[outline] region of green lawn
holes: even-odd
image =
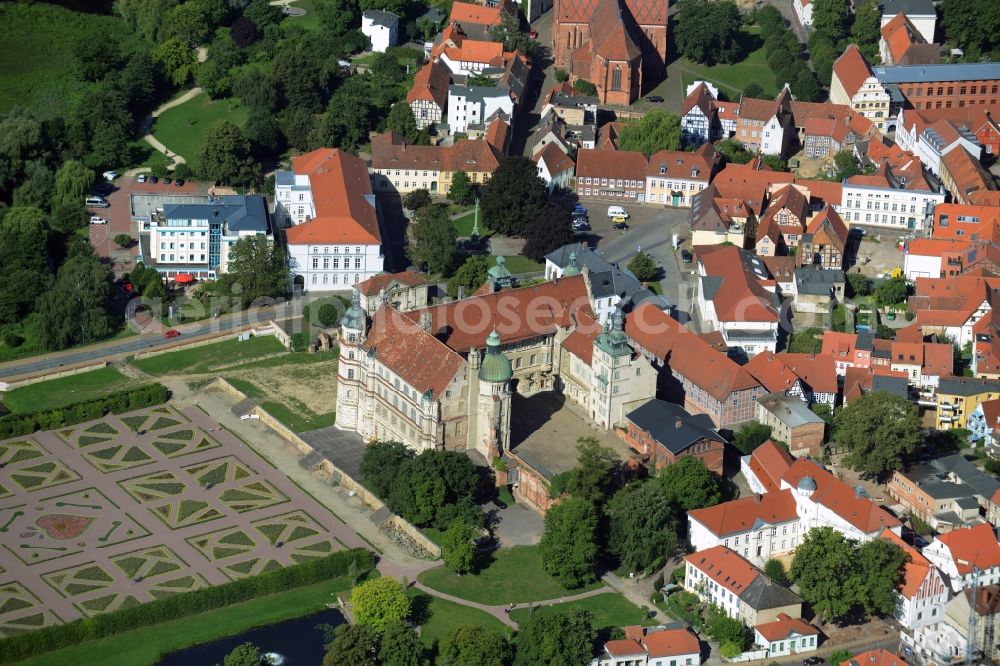
[[[455,229],[457,236],[462,237],[467,237],[471,236],[475,221],[476,211],[472,210],[453,220],[453,225]],[[479,232],[481,236],[487,236],[491,234],[485,226],[481,213],[479,216]]]
[[[695,63],[685,58],[679,58],[679,64],[683,71],[683,83],[685,87],[696,80],[705,80],[717,85],[731,99],[738,99],[739,93],[751,83],[759,84],[766,94],[773,97],[778,92],[775,82],[774,74],[766,63],[764,47],[759,37],[759,28],[755,26],[746,31],[747,43],[757,47],[749,52],[742,61],[731,65],[723,64],[708,66]]]
[[[494,561],[484,570],[477,575],[458,576],[442,566],[419,574],[418,580],[425,585],[441,592],[472,601],[489,605],[500,605],[552,599],[600,587],[602,584],[595,584],[576,590],[567,590],[543,570],[541,558],[537,546],[523,546],[500,550],[494,552]]]
[[[333,411],[322,414],[315,414],[302,406],[298,411],[294,411],[283,404],[271,401],[263,401],[260,406],[296,433],[319,429],[333,425],[336,420],[336,413]],[[303,413],[309,415],[304,417]]]
[[[545,266],[526,257],[515,255],[508,255],[504,257],[506,262],[506,267],[512,274],[516,274],[542,271]],[[489,259],[491,267],[495,263],[496,255],[490,255]]]
[[[150,666],[158,662],[161,656],[175,650],[241,633],[246,630],[303,616],[322,610],[325,604],[334,600],[332,594],[343,593],[350,589],[349,579],[341,578],[313,585],[293,589],[281,593],[164,623],[115,635],[107,638],[83,643],[72,647],[48,653],[20,662],[18,666],[63,666],[70,663],[76,666]]]
[[[314,9],[314,0],[297,0],[290,6],[303,9],[307,12],[302,16],[286,16],[282,25],[287,28],[294,27],[299,27],[309,31],[318,30],[320,27],[318,16]]]
[[[15,389],[4,395],[3,402],[12,413],[17,414],[58,408],[73,403],[99,398],[109,392],[123,388],[134,381],[113,368],[107,367],[79,374],[29,385]]]
[[[647,618],[644,611],[617,593],[606,593],[576,601],[541,607],[534,610],[523,608],[513,610],[510,614],[511,619],[521,625],[528,620],[532,612],[544,614],[575,609],[583,609],[589,611],[593,616],[593,623],[596,628],[617,627],[623,627],[627,625],[644,624],[648,625],[656,622]]]
[[[422,642],[430,648],[435,642],[443,640],[455,629],[462,626],[479,626],[494,632],[511,632],[510,628],[488,613],[428,595],[413,588],[409,588],[408,595],[417,601],[418,615],[422,621],[420,637]],[[419,608],[421,602],[428,603],[426,608]]]
[[[214,101],[206,93],[202,93],[187,102],[164,112],[156,119],[152,128],[152,134],[172,152],[182,155],[191,166],[196,169],[205,131],[223,120],[227,120],[241,127],[245,125],[248,113],[238,98]]]
[[[213,368],[236,365],[262,356],[286,351],[284,346],[273,336],[260,336],[244,341],[233,339],[209,345],[205,345],[131,361],[133,365],[147,373],[155,375],[172,374],[193,374],[209,372]]]

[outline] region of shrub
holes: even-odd
[[[569,74],[567,70],[561,68],[557,68],[554,73],[556,81],[560,83],[567,81],[569,78]]]
[[[17,415],[9,415],[0,419],[0,439],[29,434],[38,430],[48,430],[99,418],[107,412],[116,414],[161,404],[168,400],[169,392],[165,386],[157,383],[145,385],[129,390],[110,393],[99,399],[71,404],[58,409]]]
[[[55,625],[17,635],[0,641],[0,663],[13,663],[29,657],[83,642],[113,635],[137,628],[165,622],[225,606],[346,575],[351,570],[370,569],[375,565],[372,553],[362,548],[343,551],[267,573],[241,579],[220,585],[182,593],[159,599],[137,606],[126,608],[60,625]]]

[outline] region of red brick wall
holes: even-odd
[[[931,109],[960,108],[965,106],[980,105],[989,105],[1000,102],[1000,79],[963,82],[909,83],[900,84],[900,90],[916,110]]]
[[[807,424],[796,428],[791,431],[791,437],[792,441],[788,443],[791,453],[796,456],[807,454],[817,459],[821,454],[821,450],[825,426],[824,422],[816,424]]]
[[[723,473],[723,462],[725,445],[721,442],[710,440],[702,440],[696,443],[678,455],[674,455],[664,446],[658,442],[646,431],[629,422],[627,431],[617,431],[620,437],[647,462],[647,466],[656,471],[673,464],[681,457],[695,457],[700,459],[710,471],[720,475]]]

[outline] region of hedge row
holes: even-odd
[[[165,403],[169,397],[169,391],[164,385],[157,383],[140,386],[133,389],[110,393],[99,399],[74,403],[61,408],[18,415],[10,415],[0,418],[0,440],[16,436],[26,435],[39,430],[49,430],[97,419],[102,417],[108,412],[118,414]]]
[[[137,606],[126,608],[60,625],[53,625],[36,631],[26,632],[0,641],[0,664],[13,663],[36,655],[139,628],[169,621],[256,598],[331,579],[351,573],[361,574],[374,567],[374,555],[365,549],[352,549],[259,575],[159,599]]]

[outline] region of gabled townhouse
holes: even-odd
[[[986,155],[1000,155],[1000,123],[998,119],[1000,115],[1000,110],[995,105],[985,109],[977,108],[979,112],[974,114],[967,126],[975,135],[978,142],[983,146],[983,150]]]
[[[994,448],[994,433],[1000,433],[1000,399],[982,401],[969,416],[966,427],[970,432],[969,441],[974,443],[977,447],[981,446],[991,453]]]
[[[498,112],[503,113],[508,119],[512,117],[514,110],[514,103],[509,94],[495,87],[452,85],[448,86],[447,118],[449,130],[453,133],[467,133],[471,127],[484,126],[488,118]]]
[[[475,39],[489,41],[492,37],[492,30],[501,25],[505,17],[512,18],[517,16],[518,6],[511,0],[503,0],[499,2],[492,2],[484,5],[465,2],[452,2],[449,18],[449,24],[456,24],[461,27],[463,33]]]
[[[904,12],[899,12],[880,28],[879,51],[883,65],[908,65],[935,64],[940,61],[941,48],[940,44],[928,43]]]
[[[906,168],[893,168],[887,163],[881,164],[875,173],[856,175],[843,181],[843,203],[841,209],[844,221],[852,225],[862,225],[917,232],[922,231],[930,222],[934,207],[944,201],[945,195],[934,187],[923,174],[919,161],[914,161]]]
[[[361,32],[369,39],[369,44],[373,52],[384,53],[388,48],[397,44],[400,20],[399,16],[391,12],[373,9],[363,11],[362,18]]]
[[[963,377],[950,377],[939,380],[936,398],[937,402],[936,428],[940,430],[959,428],[965,428],[968,417],[981,402],[1000,398],[1000,380],[982,379]]]
[[[958,592],[971,585],[974,577],[978,575],[978,582],[980,586],[1000,584],[1000,547],[993,527],[986,522],[969,527],[962,527],[937,536],[932,542],[922,550],[923,556],[935,566],[944,576],[954,592]]]
[[[955,628],[962,640],[956,647],[960,649],[969,643],[973,643],[974,653],[980,655],[981,663],[995,663],[1000,656],[1000,636],[994,629],[1000,622],[1000,585],[992,584],[981,584],[975,589],[968,587],[952,598],[946,609],[948,624]]]
[[[848,406],[856,400],[874,391],[882,391],[906,400],[910,399],[908,379],[905,374],[893,371],[887,367],[874,365],[866,368],[854,367],[847,368],[844,376],[843,395],[843,406]]]
[[[771,256],[789,254],[790,248],[797,248],[806,228],[807,220],[810,214],[809,199],[794,185],[785,185],[773,195],[757,226],[756,253],[760,256]]]
[[[849,229],[840,215],[832,205],[827,205],[809,221],[804,234],[799,241],[799,249],[796,256],[802,266],[816,266],[824,269],[841,270],[846,267],[849,236]]]
[[[783,613],[779,613],[776,621],[759,624],[754,627],[754,643],[765,650],[768,659],[796,654],[815,652],[818,648],[820,631],[812,625],[799,618],[793,618]]]
[[[488,69],[505,69],[511,59],[517,57],[517,53],[505,51],[502,43],[493,41],[474,39],[467,37],[461,25],[457,23],[453,23],[445,28],[438,41],[431,50],[430,59],[439,59],[449,70],[453,76],[470,76],[481,74]]]
[[[624,628],[625,638],[607,641],[599,655],[590,662],[590,666],[697,666],[701,663],[700,644],[696,635],[689,629],[669,629],[663,626],[655,627],[628,626]]]
[[[451,73],[445,64],[439,60],[428,61],[415,75],[414,82],[407,94],[407,100],[413,111],[418,129],[424,129],[440,123],[445,119],[448,97],[448,90],[451,80]]]
[[[716,505],[688,512],[688,539],[693,549],[699,552],[722,546],[730,549],[749,561],[762,566],[771,558],[788,554],[794,551],[804,534],[800,533],[797,506],[790,489],[743,497]]]
[[[365,164],[362,160],[337,149],[323,148],[292,158],[292,171],[278,171],[275,177],[275,217],[293,225],[286,232],[289,265],[294,284],[304,291],[345,290],[384,271],[384,251],[382,241],[382,221]]]
[[[625,421],[625,430],[619,434],[626,443],[641,456],[652,471],[658,471],[684,457],[695,457],[701,460],[710,471],[722,476],[726,440],[718,433],[710,418],[704,414],[690,414],[679,405],[659,400],[650,400],[627,414]]]
[[[743,97],[738,108],[735,137],[749,150],[766,155],[783,155],[790,144],[792,123],[790,108],[791,94],[787,86],[778,95],[774,101]]]
[[[687,96],[680,110],[681,136],[682,143],[699,145],[711,141],[721,134],[721,130],[713,104],[716,98],[706,82],[698,82]]]
[[[744,248],[755,239],[757,221],[762,213],[766,196],[766,188],[760,187],[714,183],[692,197],[692,215],[691,219],[692,245],[696,247],[731,243],[737,247]]]
[[[901,13],[905,13],[912,24],[918,31],[925,42],[932,42],[934,38],[937,14],[932,0],[878,0],[877,5],[881,13],[881,26],[886,26]]]
[[[795,273],[797,266],[796,256],[781,255],[776,256],[759,256],[771,277],[776,282],[776,294],[783,298],[795,298]]]
[[[528,138],[527,142],[532,156],[536,156],[552,142],[562,151],[568,155],[575,150],[575,144],[569,137],[566,122],[556,114],[551,113],[543,117],[542,121]]]
[[[386,132],[372,138],[371,169],[373,187],[377,191],[386,191],[403,194],[419,189],[425,189],[434,194],[446,195],[450,188],[452,179],[457,172],[464,171],[472,183],[485,183],[497,167],[504,148],[500,139],[508,134],[504,131],[496,131],[508,126],[503,120],[496,119],[490,123],[485,139],[460,139],[450,146],[426,146],[410,145],[394,132]]]
[[[409,269],[398,273],[385,273],[374,276],[357,284],[355,288],[359,294],[361,307],[370,312],[375,312],[382,304],[387,303],[398,310],[405,311],[426,306],[429,302],[428,290],[430,282],[421,274]]]
[[[787,444],[792,455],[819,457],[822,453],[822,446],[826,425],[822,418],[812,411],[805,402],[782,393],[772,393],[758,397],[756,415],[758,422],[771,428],[772,438]]]
[[[801,617],[802,600],[790,590],[773,582],[759,569],[732,550],[722,545],[689,554],[685,559],[685,589],[697,595],[703,602],[714,604],[720,608],[730,617],[750,626],[776,621],[782,613],[791,617]]]
[[[588,150],[581,149],[576,154],[576,192],[579,197],[603,199],[623,203],[633,201],[641,203],[645,198],[646,185],[647,159],[642,153],[630,151]]]
[[[793,353],[784,351],[777,355],[778,359],[795,374],[806,387],[810,404],[827,405],[833,412],[839,394],[838,377],[834,358],[821,354]]]
[[[650,156],[646,173],[646,186],[645,201],[649,203],[661,203],[665,206],[680,207],[691,207],[695,195],[705,189],[720,166],[722,160],[712,144],[706,143],[693,152],[679,151],[660,151]]]
[[[998,241],[1000,237],[997,233],[1000,220],[1000,208],[989,206],[949,203],[944,203],[935,207],[933,226],[931,230],[932,239],[948,239],[972,241],[987,240]]]
[[[830,90],[830,102],[846,105],[872,122],[879,131],[885,132],[890,114],[890,95],[876,76],[856,45],[849,45],[843,54],[834,62],[832,80]]]
[[[575,171],[575,163],[571,157],[561,149],[558,143],[552,142],[534,155],[533,159],[537,165],[538,175],[546,184],[547,188],[550,193],[557,187],[567,189],[571,186]]]
[[[738,248],[730,246],[712,246],[699,249],[697,300],[700,315],[706,329],[719,330],[730,349],[739,348],[749,357],[765,351],[775,352],[779,316],[777,296],[766,287],[776,288],[761,260]]]
[[[801,147],[808,151],[807,126],[810,122],[819,121],[833,121],[837,124],[848,129],[853,136],[844,140],[841,147],[847,149],[857,142],[878,136],[878,132],[870,121],[847,105],[828,102],[806,102],[793,99],[789,105],[795,128],[797,140]],[[814,128],[830,127],[822,125],[814,125]]]
[[[844,376],[848,368],[868,368],[871,364],[871,357],[873,349],[873,339],[871,333],[851,333],[825,330],[820,355],[833,358],[837,375]]]
[[[898,599],[894,618],[905,629],[912,630],[942,621],[944,617],[945,607],[950,596],[948,587],[943,577],[936,567],[916,549],[891,531],[885,531],[881,538],[898,546],[908,557],[903,567],[903,579],[897,591]]]
[[[902,109],[899,114],[897,124],[897,143],[902,150],[913,152],[920,160],[924,167],[936,176],[940,177],[942,158],[952,151],[961,148],[978,158],[982,151],[982,147],[979,143],[974,132],[970,131],[965,125],[947,118],[931,119],[914,109]]]
[[[908,309],[916,315],[916,321],[925,335],[937,334],[946,336],[960,347],[973,342],[973,327],[992,310],[994,290],[1000,286],[1000,278],[969,275],[949,278],[917,278],[915,284],[915,294],[908,299]]]
[[[791,466],[794,460],[788,450],[769,439],[757,448],[749,455],[741,456],[741,473],[748,484],[753,493],[764,494],[774,494],[780,492],[781,477]]]
[[[992,175],[985,170],[979,160],[971,154],[962,149],[955,149],[944,155],[941,160],[940,167],[941,185],[951,194],[953,202],[961,204],[975,203],[977,195],[986,192],[996,191],[997,187]]]
[[[771,352],[762,352],[751,358],[744,367],[771,394],[779,393],[784,396],[797,398],[804,403],[809,404],[811,396],[809,388],[801,378],[789,367],[783,362],[782,357]]]
[[[805,156],[809,158],[831,158],[843,150],[849,149],[861,139],[849,126],[835,119],[811,118],[805,123],[803,144]]]
[[[673,401],[682,404],[688,412],[708,415],[717,428],[731,428],[754,418],[754,399],[767,391],[747,371],[722,352],[715,349],[701,336],[696,335],[651,303],[642,303],[626,318],[626,333],[640,352],[660,369],[662,391]]]

